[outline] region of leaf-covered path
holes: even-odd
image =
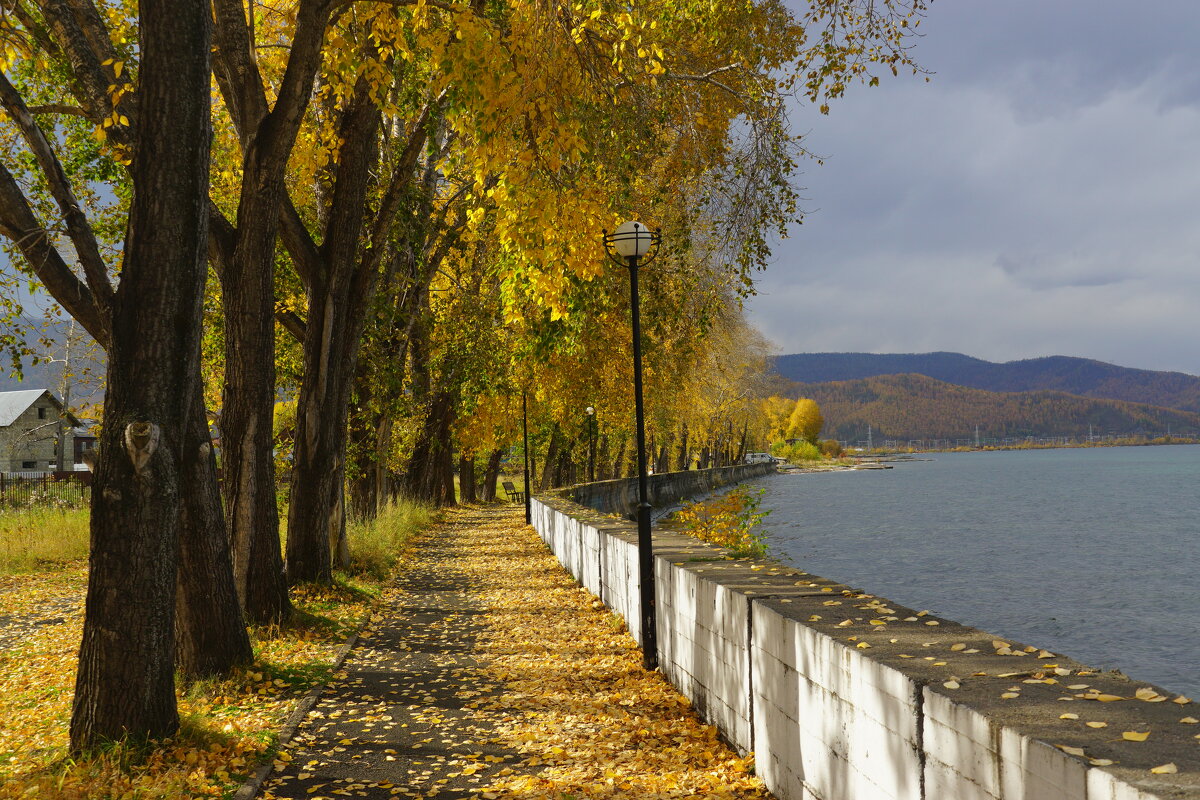
[[[414,797],[435,798],[748,798],[768,796],[746,762],[717,739],[715,729],[700,722],[663,676],[642,670],[640,653],[619,622],[562,570],[517,511],[468,509],[454,512],[415,547],[392,592],[292,740],[258,795],[264,798]]]

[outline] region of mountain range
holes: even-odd
[[[1179,373],[1127,368],[1089,359],[1060,356],[996,363],[956,353],[941,352],[922,354],[827,353],[783,355],[774,360],[779,393],[816,399],[826,419],[825,436],[843,439],[863,438],[869,424],[878,436],[903,439],[972,437],[978,424],[982,437],[1065,436],[1173,432],[1180,434],[1200,432],[1200,377]]]

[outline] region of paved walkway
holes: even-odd
[[[748,764],[720,742],[713,727],[702,724],[660,675],[641,670],[639,653],[619,622],[561,569],[517,511],[478,509],[456,510],[415,548],[386,606],[368,628],[284,752],[291,759],[268,777],[258,796],[264,798],[543,798],[621,797],[634,798],[746,798],[767,796]]]

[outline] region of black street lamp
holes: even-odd
[[[642,646],[644,667],[652,671],[658,667],[655,600],[655,583],[651,528],[651,508],[648,498],[648,487],[643,400],[641,342],[638,278],[639,261],[646,265],[656,256],[661,236],[659,231],[652,231],[639,222],[629,221],[622,223],[611,235],[604,231],[604,242],[607,254],[614,262],[628,267],[630,274],[633,353],[639,500],[637,512]]]
[[[596,448],[596,443],[598,431],[598,421],[595,415],[595,407],[588,405],[585,410],[588,417],[589,437],[588,468],[588,483],[594,483],[596,479],[595,474]]]
[[[522,399],[523,458],[524,499],[525,509],[525,518],[527,526],[532,524],[529,446],[527,415],[527,393],[523,392]]]

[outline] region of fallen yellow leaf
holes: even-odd
[[[1059,749],[1068,754],[1081,757],[1085,757],[1085,751],[1081,748],[1064,745],[1054,745]]]
[[[1095,728],[1102,728],[1107,727],[1107,723],[1100,721],[1089,721],[1085,723],[1088,727]]]
[[[1180,723],[1185,724],[1196,724],[1200,722],[1197,718],[1192,717],[1188,716],[1190,717],[1185,717],[1180,720]]]
[[[1074,713],[1065,713],[1059,716],[1060,719],[1071,720],[1075,720],[1079,719],[1079,715]]]
[[[1141,732],[1129,731],[1122,732],[1123,739],[1130,741],[1141,742],[1146,740],[1150,736],[1150,731]]]
[[[1172,762],[1151,768],[1151,772],[1155,774],[1175,774],[1178,770],[1176,765]]]

